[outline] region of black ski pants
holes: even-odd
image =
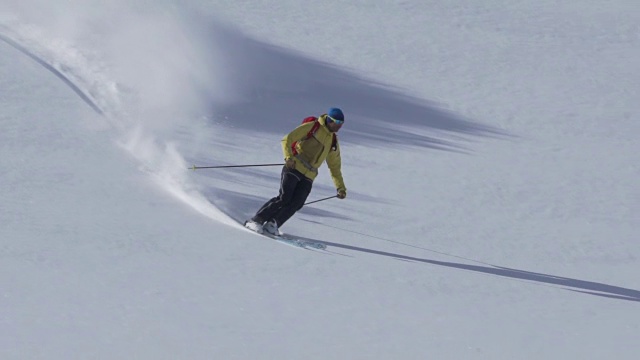
[[[258,211],[252,219],[258,223],[262,223],[266,221],[275,220],[279,228],[302,207],[311,191],[312,187],[312,180],[303,175],[302,173],[294,169],[290,169],[285,166],[282,171],[279,195],[266,202]]]

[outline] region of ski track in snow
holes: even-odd
[[[32,59],[47,69],[61,80],[68,86],[97,113],[104,116],[104,113],[94,100],[81,89],[62,72],[15,41],[1,33],[0,34],[0,39]]]
[[[187,177],[188,165],[172,143],[166,144],[163,149],[151,135],[147,135],[141,126],[130,127],[125,125],[130,118],[120,107],[121,99],[116,83],[108,79],[106,75],[93,68],[91,63],[83,56],[81,51],[59,40],[45,39],[43,32],[32,26],[8,25],[0,23],[0,39],[36,62],[61,80],[98,114],[107,118],[109,122],[123,133],[125,141],[117,141],[119,145],[130,153],[141,165],[141,170],[147,173],[153,182],[173,196],[208,218],[238,229],[245,229],[242,225],[208,200]]]

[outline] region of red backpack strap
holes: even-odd
[[[317,117],[316,117],[310,116],[312,117],[308,117],[303,120],[302,124],[307,123],[314,121],[313,125],[307,134],[305,138],[297,141],[294,141],[291,145],[292,152],[294,156],[297,155],[296,144],[297,146],[298,141],[305,140],[307,140],[314,136],[315,132],[316,133],[320,126],[320,122],[319,122]]]
[[[320,122],[316,120],[313,126],[308,133],[305,139],[310,139],[316,133],[320,126]],[[337,149],[337,135],[334,133],[332,133],[332,139],[331,150],[336,151]]]
[[[320,122],[316,120],[314,123],[314,124],[308,133],[306,139],[310,139],[316,133],[320,126]]]
[[[304,140],[307,140],[314,136],[320,126],[320,122],[319,122],[317,117],[310,116],[303,120],[302,124],[314,121],[314,124],[307,134]],[[331,150],[337,151],[337,135],[333,132],[332,139]],[[297,151],[295,147],[296,147],[297,141],[292,143],[292,150],[294,155],[297,155]]]

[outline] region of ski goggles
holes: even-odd
[[[328,115],[327,114],[327,118],[332,122],[336,123],[338,125],[342,125],[344,122],[344,120],[339,120],[332,117]]]

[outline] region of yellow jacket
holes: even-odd
[[[282,147],[285,160],[290,159],[295,159],[295,169],[302,173],[309,179],[314,180],[318,173],[318,169],[322,164],[326,160],[328,166],[336,189],[346,191],[341,171],[341,161],[339,143],[336,140],[336,149],[332,150],[333,135],[326,126],[326,114],[320,116],[317,121],[321,124],[311,138],[306,139],[315,122],[304,123],[282,138]],[[294,154],[294,147],[297,154]]]

